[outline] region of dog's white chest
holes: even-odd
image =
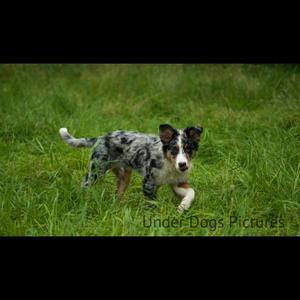
[[[189,171],[180,173],[176,170],[172,164],[167,161],[165,161],[162,169],[160,169],[157,173],[155,177],[156,184],[159,185],[166,184],[170,184],[174,185],[182,182],[186,182],[188,177]]]

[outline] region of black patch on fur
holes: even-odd
[[[133,160],[133,165],[138,168],[141,168],[143,165],[143,155],[140,153],[144,150],[142,149],[141,149],[138,151],[137,152]]]
[[[146,174],[150,176],[146,176],[143,181],[143,192],[146,197],[152,200],[153,199],[155,199],[156,195],[156,187],[154,182],[151,177],[149,173]]]
[[[162,148],[163,152],[166,153],[169,148],[169,145],[168,144],[164,144]]]
[[[122,137],[121,138],[120,143],[124,145],[129,145],[134,141],[132,140],[128,140],[128,137],[124,136]]]
[[[175,145],[170,148],[170,152],[172,156],[176,156],[179,152],[179,147],[176,145]]]
[[[134,159],[132,164],[133,168],[141,168],[142,166],[142,162],[141,164],[139,156],[136,156]]]
[[[92,153],[92,159],[100,159],[101,156],[99,152],[96,151]]]
[[[145,162],[146,160],[147,162],[150,158],[150,152],[148,148],[145,148],[146,152]]]
[[[116,146],[115,149],[115,150],[118,154],[122,154],[123,153],[123,149],[120,147]]]
[[[133,160],[131,161],[131,165],[135,168],[142,168],[144,166],[145,162],[145,161],[149,160],[150,156],[150,153],[148,149],[146,148],[141,148],[143,149],[139,149],[136,153]]]
[[[155,159],[151,159],[150,163],[150,167],[158,169],[161,169],[163,166],[162,158],[158,157]]]
[[[152,159],[150,162],[150,167],[158,168],[157,167],[157,163],[155,159]]]
[[[163,144],[163,152],[165,153],[169,150],[170,150],[172,155],[175,156],[177,155],[179,151],[177,143],[178,143],[178,139],[177,136],[171,140],[168,144]]]
[[[110,135],[109,137],[108,135],[104,137],[104,142],[105,148],[106,146],[109,150],[110,146]]]
[[[98,138],[88,138],[87,141],[89,142],[96,143],[96,142]]]
[[[110,146],[111,138],[111,134],[107,134],[104,138],[104,144],[109,150]]]

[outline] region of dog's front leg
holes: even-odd
[[[150,176],[146,176],[143,180],[143,191],[145,196],[150,199],[153,200],[156,198],[156,192],[157,188],[154,180],[155,179]]]
[[[173,189],[176,194],[182,197],[182,200],[180,204],[177,209],[178,212],[181,213],[185,210],[186,210],[190,207],[195,196],[195,192],[194,191],[188,184],[189,183],[183,183],[173,186]]]

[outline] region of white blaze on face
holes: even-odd
[[[180,134],[178,138],[178,142],[179,152],[177,156],[176,157],[176,169],[180,171],[180,164],[181,164],[185,163],[188,168],[189,168],[189,163],[186,155],[183,150],[182,137],[182,131],[178,131],[180,132]]]

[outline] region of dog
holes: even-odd
[[[199,126],[188,127],[181,130],[176,129],[168,124],[163,124],[159,126],[159,136],[145,134],[137,132],[117,130],[95,138],[76,138],[70,135],[66,128],[61,128],[59,132],[62,138],[66,143],[75,148],[90,147],[94,147],[92,153],[88,172],[83,181],[82,186],[87,187],[92,185],[109,170],[113,171],[117,178],[117,197],[121,199],[129,184],[131,176],[133,170],[137,171],[143,178],[143,192],[146,197],[151,200],[155,199],[158,187],[164,184],[170,184],[174,192],[183,199],[177,209],[180,214],[190,207],[195,196],[195,191],[188,185],[188,175],[190,174],[192,167],[191,159],[199,147],[200,137],[204,129]]]

